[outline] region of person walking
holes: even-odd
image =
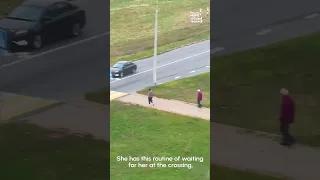
[[[198,89],[197,99],[198,107],[201,108],[202,107],[201,103],[202,99],[202,91],[201,93],[200,89]]]
[[[295,139],[290,133],[290,125],[294,123],[295,113],[295,105],[294,101],[290,95],[289,96],[289,91],[286,89],[282,88],[280,91],[280,92],[282,96],[281,109],[280,118],[280,130],[282,134],[283,138],[281,145],[290,146],[295,143]]]
[[[151,89],[152,88],[149,88],[148,95],[148,100],[149,104],[153,103],[151,104],[154,105],[153,100],[153,93]]]

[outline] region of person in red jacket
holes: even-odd
[[[281,95],[282,93],[281,111],[279,121],[280,119],[280,130],[283,136],[283,141],[280,143],[283,145],[289,146],[293,144],[295,141],[294,137],[290,134],[290,125],[294,123],[295,113],[295,105],[294,101],[290,95],[289,97],[289,91],[286,89],[282,88],[280,91]]]
[[[201,89],[198,89],[198,93],[197,98],[198,107],[201,108],[202,107],[201,103],[202,99],[202,94],[200,90]]]

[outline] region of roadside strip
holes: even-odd
[[[110,101],[111,101],[118,98],[128,95],[128,93],[119,92],[115,91],[110,91]]]

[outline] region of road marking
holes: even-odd
[[[5,56],[12,56],[13,54],[6,51],[2,51],[2,55]]]
[[[210,66],[206,66],[206,68],[210,68]]]
[[[218,52],[225,50],[225,48],[223,47],[218,47],[211,49],[210,52],[211,55]]]
[[[14,55],[15,55],[19,58],[27,58],[31,56],[31,54],[27,52],[20,52],[18,53],[14,53]]]
[[[115,91],[110,91],[110,101],[111,101],[118,98],[122,97],[128,94],[128,93],[119,92]]]
[[[179,79],[181,77],[179,76],[178,76],[173,79]]]
[[[206,51],[187,57],[171,62],[157,67],[156,69],[163,68],[161,67],[169,66],[169,65],[177,63],[191,58],[204,54],[210,52],[210,50]],[[151,71],[154,69],[148,69],[150,70],[146,70],[135,74],[124,78],[122,78],[117,81],[110,82],[110,84],[121,81],[126,79],[131,78],[135,76],[140,75]]]
[[[73,46],[87,42],[104,36],[109,35],[110,32],[106,32],[99,35],[93,36],[92,37],[81,40],[62,46],[46,51],[33,55],[27,57],[23,59],[15,61],[11,63],[5,64],[1,66],[0,65],[0,69],[14,65],[28,60],[34,59],[34,58],[49,54],[53,52],[68,48]]]
[[[260,35],[265,35],[272,32],[272,29],[268,28],[267,29],[263,29],[263,30],[257,32],[256,35],[262,36]]]
[[[319,16],[319,13],[315,13],[311,14],[305,17],[305,19],[311,19],[316,17]]]
[[[194,70],[193,70],[188,73],[194,73],[196,71]]]

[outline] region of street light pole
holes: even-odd
[[[157,57],[157,44],[158,28],[158,0],[156,2],[157,4],[155,16],[155,30],[154,34],[155,32],[154,37],[154,54],[153,69],[153,82],[155,86],[157,84],[156,79],[156,73]]]

